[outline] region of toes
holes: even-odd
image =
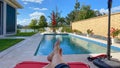
[[[62,48],[60,48],[60,54],[62,57]]]
[[[50,63],[52,61],[50,56],[48,56],[47,59]]]

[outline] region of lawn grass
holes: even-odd
[[[13,36],[31,36],[37,33],[35,32],[22,32],[18,33],[15,35]]]
[[[23,40],[24,39],[0,39],[0,52],[10,47]]]

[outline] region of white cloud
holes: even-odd
[[[40,16],[44,15],[45,17],[45,14],[41,12],[36,12],[38,11],[34,12],[30,14],[29,15],[31,19],[39,19]]]
[[[112,7],[112,12],[120,12],[120,6],[118,6],[113,8]]]
[[[33,10],[49,10],[46,8],[33,8]]]
[[[37,19],[38,20],[42,14],[43,15],[45,16],[45,14],[41,12],[36,12],[38,11],[34,12],[30,14],[29,15],[30,18],[24,19],[21,20],[17,19],[17,24],[20,24],[26,26],[24,25],[29,25],[29,23],[30,23],[32,19]]]
[[[24,26],[29,24],[30,23],[30,19],[25,19],[21,20],[17,19],[17,24],[19,24],[24,25]]]
[[[99,10],[101,14],[102,13],[108,13],[108,10],[103,8]]]
[[[111,13],[120,12],[120,6],[115,6],[117,7],[114,7],[110,10],[113,12]],[[99,10],[101,14],[102,13],[106,13],[107,14],[108,13],[108,9],[105,9],[103,8]]]
[[[24,2],[28,2],[39,3],[41,4],[44,0],[21,0]]]

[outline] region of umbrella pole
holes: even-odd
[[[110,32],[111,20],[111,12],[112,0],[108,0],[108,34],[107,47],[107,59],[110,60],[111,47],[111,41]]]

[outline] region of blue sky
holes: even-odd
[[[39,19],[40,16],[43,15],[47,18],[47,22],[50,22],[50,19],[48,17],[52,11],[52,10],[56,10],[56,6],[57,7],[59,12],[61,12],[61,16],[63,17],[67,16],[67,14],[71,12],[74,8],[74,7],[76,0],[17,0],[24,8],[22,9],[18,9],[18,12],[21,14],[17,15],[17,24],[26,25],[28,25],[30,23],[31,19]],[[91,9],[100,11],[101,13],[103,12],[107,13],[107,0],[78,0],[80,3],[80,5],[90,5],[91,7]],[[113,0],[112,12],[120,12],[120,0]]]

